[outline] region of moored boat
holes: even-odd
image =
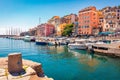
[[[24,41],[29,42],[31,41],[30,35],[29,37],[28,35],[24,37]]]
[[[86,40],[84,39],[79,39],[75,40],[75,43],[72,43],[68,44],[68,47],[71,49],[87,49],[86,45],[85,44]]]
[[[35,41],[37,45],[47,45],[49,43],[45,40],[43,39],[39,39]]]

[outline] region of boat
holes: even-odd
[[[49,41],[48,44],[49,46],[53,46],[58,45],[57,42],[53,41]]]
[[[75,40],[75,43],[72,43],[68,44],[68,47],[71,49],[87,49],[86,45],[85,44],[86,40],[84,39],[79,39]]]
[[[58,38],[58,44],[61,45],[66,45],[67,43],[65,39],[66,38]]]
[[[28,35],[24,37],[24,41],[26,42],[30,42],[31,40],[30,35],[29,37]]]
[[[34,42],[36,42],[36,45],[48,45],[48,41],[47,41],[43,38],[39,38],[41,39],[38,39]]]
[[[49,44],[43,41],[36,41],[36,44],[39,45],[46,45]]]
[[[33,42],[35,42],[36,38],[35,40],[35,37],[31,37],[30,41]]]
[[[95,42],[93,41],[87,41],[85,44],[87,48],[87,49],[91,49],[92,47],[93,44],[94,46]]]

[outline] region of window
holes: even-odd
[[[89,23],[89,19],[87,22]]]
[[[93,24],[96,24],[96,22],[93,22]]]
[[[113,25],[109,26],[112,28],[113,28]]]
[[[113,17],[109,15],[108,18],[112,18]]]
[[[92,14],[95,15],[95,14],[96,13]]]
[[[106,25],[106,28],[108,28],[108,25]]]
[[[116,18],[119,19],[119,17]]]
[[[119,16],[119,14],[116,15]]]

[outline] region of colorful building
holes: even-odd
[[[47,22],[54,25],[55,27],[55,34],[54,35],[58,34],[57,33],[57,28],[59,27],[60,23],[60,17],[58,16],[54,16]]]
[[[79,26],[78,31],[78,35],[91,35],[95,34],[94,30],[95,32],[98,26],[98,14],[96,8],[97,7],[91,6],[86,8],[85,8],[79,11],[78,16],[78,20]]]
[[[70,24],[75,22],[79,19],[78,18],[76,14],[71,14],[61,17],[60,23],[62,24],[63,23]]]
[[[66,23],[62,23],[62,25],[61,23],[57,29],[57,36],[62,36],[62,33],[65,27],[66,27]]]
[[[43,23],[45,24],[42,24],[38,26],[37,27],[37,36],[44,37],[53,36],[55,31],[55,29],[54,25],[47,23]]]
[[[60,24],[58,28],[57,29],[57,34],[58,36],[62,36],[62,33],[67,24],[74,24],[75,22],[75,25],[78,19],[77,15],[75,14],[69,14],[71,15],[67,15],[60,18]],[[76,28],[76,25],[75,26]],[[75,31],[76,31],[76,30],[75,29]]]
[[[103,29],[104,32],[109,32],[107,31],[112,32],[114,32],[117,27],[117,22],[116,15],[116,11],[117,7],[106,7],[101,10],[104,17],[103,18],[104,22],[102,23],[104,24]]]
[[[98,26],[99,32],[103,32],[104,22],[104,17],[101,10],[99,10],[98,13]]]
[[[120,6],[118,6],[116,10],[116,15],[117,23],[117,27],[119,27],[120,29]]]

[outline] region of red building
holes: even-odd
[[[78,18],[79,27],[78,30],[78,35],[90,35],[94,34],[94,32],[98,26],[98,14],[96,8],[97,7],[91,6],[86,8],[85,8],[79,11]]]
[[[37,36],[44,37],[53,36],[54,32],[55,32],[55,28],[54,25],[47,23],[46,23],[39,25],[37,28]]]

